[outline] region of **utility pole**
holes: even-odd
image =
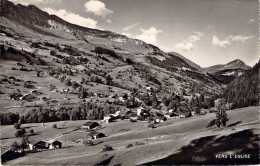
[[[65,135],[65,148],[66,146],[66,133]]]

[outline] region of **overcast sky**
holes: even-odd
[[[236,59],[240,59],[250,66],[254,65],[259,59],[258,44],[258,37],[259,33],[258,24],[258,0],[10,0],[16,3],[21,3],[26,5],[33,4],[51,14],[55,14],[69,22],[92,28],[107,30],[127,35],[132,38],[136,38],[157,46],[167,52],[174,51],[179,53],[203,67],[219,64],[223,64]]]

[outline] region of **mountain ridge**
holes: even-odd
[[[225,64],[219,64],[203,68],[206,72],[210,72],[212,73],[217,72],[223,70],[232,70],[236,69],[241,70],[246,70],[250,68],[252,68],[244,63],[246,62],[243,62],[243,61],[239,59],[234,59],[236,60],[233,60]]]
[[[41,33],[43,32],[35,27],[30,26],[33,25],[43,26],[49,28],[51,28],[49,21],[52,20],[67,27],[77,31],[83,31],[86,35],[90,34],[91,35],[95,35],[102,38],[109,38],[113,39],[122,38],[121,41],[132,40],[140,43],[144,45],[144,47],[150,47],[152,51],[150,52],[154,54],[154,52],[161,54],[159,55],[167,56],[167,54],[172,54],[182,59],[189,65],[193,68],[203,72],[216,72],[221,70],[232,69],[242,69],[244,70],[250,68],[245,63],[241,61],[241,67],[237,66],[232,66],[231,62],[221,65],[221,64],[208,67],[204,67],[204,68],[197,64],[180,54],[176,52],[172,52],[166,53],[156,46],[144,42],[137,39],[131,39],[126,36],[109,31],[106,31],[85,27],[70,23],[60,18],[55,15],[51,15],[44,11],[43,11],[34,5],[30,5],[26,6],[19,4],[16,5],[11,2],[7,0],[2,0],[2,9],[1,16],[2,16],[20,23],[25,26],[29,28],[33,29]],[[228,67],[225,65],[231,65]],[[79,36],[74,32],[75,35]],[[47,32],[43,34],[48,34]],[[53,33],[49,35],[54,35]]]

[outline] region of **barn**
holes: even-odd
[[[89,138],[90,140],[91,138],[91,140],[100,138],[105,137],[105,134],[100,132],[92,132],[94,133],[90,133]]]
[[[49,149],[57,149],[62,147],[62,143],[60,141],[56,140],[51,140],[47,141]]]
[[[94,122],[90,122],[92,121],[88,122],[87,122],[84,124],[83,125],[81,128],[87,129],[91,130],[89,129],[93,129],[101,125],[98,124],[100,123]]]
[[[29,143],[29,149],[31,150],[44,149],[48,149],[49,145],[47,142],[43,141],[39,140],[41,141],[37,140],[39,141],[36,141]]]

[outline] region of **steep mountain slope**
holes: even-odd
[[[126,108],[124,102],[118,102],[120,95],[129,94],[138,98],[137,100],[150,106],[154,97],[147,95],[147,87],[153,88],[157,99],[161,100],[163,96],[167,95],[171,96],[175,93],[190,95],[196,94],[202,92],[209,96],[220,92],[221,84],[210,76],[198,70],[198,66],[182,58],[175,53],[165,53],[157,47],[139,40],[129,38],[125,36],[111,32],[92,29],[71,24],[56,16],[50,15],[34,6],[15,5],[7,0],[2,0],[2,6],[3,10],[0,22],[1,37],[0,41],[2,54],[1,59],[1,70],[6,72],[1,74],[2,81],[0,98],[12,98],[0,102],[8,112],[10,103],[23,107],[19,101],[21,96],[31,94],[30,89],[26,88],[28,84],[14,83],[9,77],[25,82],[35,80],[34,85],[42,94],[38,96],[34,96],[29,100],[47,107],[57,107],[66,106],[66,100],[69,98],[71,102],[77,105],[82,103],[84,97],[88,101],[98,100],[99,104],[106,101],[110,103],[120,103],[120,107]],[[102,118],[104,114],[93,117],[93,119]],[[31,102],[26,102],[22,105],[31,105]],[[51,101],[60,103],[55,105]],[[11,110],[17,111],[18,109],[11,108]],[[156,107],[161,102],[156,102]],[[18,90],[14,93],[13,88]],[[40,97],[45,99],[39,101]],[[110,96],[119,96],[114,98]]]
[[[64,32],[68,32],[72,35],[77,38],[81,38],[81,39],[91,43],[102,45],[106,45],[111,48],[115,48],[115,45],[120,45],[120,49],[125,48],[126,50],[130,49],[134,49],[138,52],[142,52],[146,53],[151,52],[158,52],[163,53],[160,49],[154,46],[145,43],[139,40],[130,39],[125,36],[108,31],[103,31],[95,29],[88,28],[76,25],[69,23],[54,15],[50,15],[33,5],[25,6],[19,4],[15,5],[7,0],[2,0],[2,9],[1,15],[15,23],[22,25],[32,30],[45,35],[47,34],[51,35],[55,35],[55,32],[46,32],[46,29],[51,29],[55,31],[60,31],[61,27],[67,30]],[[106,43],[108,38],[110,42]]]

